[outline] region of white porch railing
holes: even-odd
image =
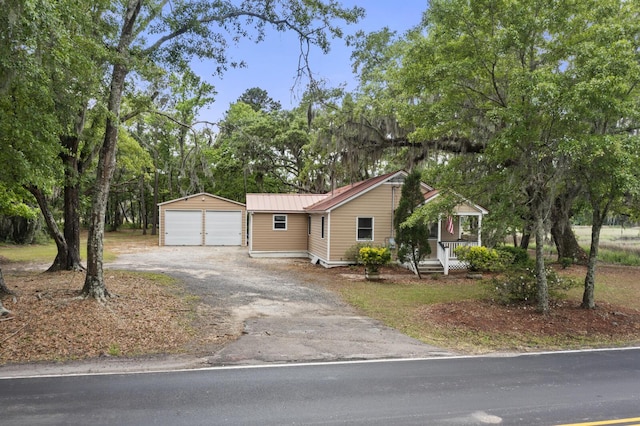
[[[462,270],[467,268],[466,264],[458,260],[454,250],[460,246],[478,246],[478,243],[473,241],[454,241],[448,242],[444,241],[437,244],[437,258],[442,265],[444,270],[444,274],[448,275],[450,269],[457,270]]]
[[[455,249],[460,246],[478,246],[478,245],[477,241],[443,241],[439,243],[445,246],[444,247],[450,248],[449,249],[449,259],[457,259],[457,256],[455,254]]]

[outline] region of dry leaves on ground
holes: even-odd
[[[614,337],[640,336],[640,311],[616,307],[601,302],[596,309],[582,309],[575,302],[561,301],[554,303],[549,315],[545,316],[537,312],[535,306],[527,305],[502,306],[486,300],[484,301],[468,301],[430,305],[423,307],[421,312],[423,320],[446,326],[464,327],[472,331],[492,333],[526,333],[551,335],[583,335],[596,334]]]
[[[558,348],[615,346],[632,344],[640,341],[640,312],[636,310],[608,304],[603,302],[594,309],[583,309],[574,301],[558,301],[554,303],[549,315],[545,316],[536,311],[536,307],[529,305],[518,305],[506,306],[483,300],[436,304],[422,307],[417,314],[418,320],[426,323],[452,337],[457,333],[469,339],[491,339],[483,342],[485,347],[491,347],[495,350],[537,350],[539,346],[545,349],[551,349],[557,344]],[[468,346],[465,342],[462,346]]]
[[[79,292],[84,281],[84,273],[76,272],[43,273],[35,272],[16,272],[4,273],[7,286],[17,294],[16,304],[6,297],[4,305],[14,313],[0,322],[0,363],[78,359],[100,356],[117,355],[129,356],[143,354],[177,352],[182,351],[195,334],[191,326],[193,307],[187,299],[178,294],[179,288],[170,284],[159,284],[144,274],[116,271],[104,271],[108,290],[116,295],[105,304],[79,298]]]

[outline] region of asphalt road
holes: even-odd
[[[234,367],[161,373],[0,379],[1,420],[3,424],[20,425],[62,424],[69,425],[327,425],[550,425],[591,422],[635,417],[636,421],[618,421],[598,424],[637,424],[640,416],[640,349],[546,354],[503,357],[436,358],[428,360],[375,361],[309,365],[305,364],[263,367]]]

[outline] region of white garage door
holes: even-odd
[[[195,210],[189,211],[167,210],[165,213],[165,245],[202,245],[202,211]]]
[[[224,246],[230,245],[235,246],[241,245],[242,237],[242,211],[207,211],[205,222],[205,245]]]

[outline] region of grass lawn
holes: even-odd
[[[636,266],[640,266],[640,227],[634,227],[622,228],[624,227],[605,227],[601,230],[599,247],[598,252],[598,258],[601,262],[616,264]],[[591,236],[591,227],[585,226],[575,226],[573,229],[579,243],[587,252],[590,248]]]
[[[52,264],[58,251],[55,244],[52,240],[45,244],[16,245],[10,244],[0,244],[0,259],[10,262],[24,262]],[[114,260],[118,251],[130,245],[151,244],[157,244],[158,236],[142,235],[142,230],[122,230],[117,232],[106,232],[104,240],[104,261],[108,262]],[[83,232],[81,236],[80,253],[81,259],[86,260],[87,233]]]
[[[443,278],[436,279],[426,279],[422,281],[407,281],[400,279],[396,282],[389,280],[378,282],[361,281],[355,282],[337,281],[331,286],[350,304],[357,308],[368,316],[378,319],[387,325],[397,329],[410,336],[425,340],[429,334],[421,323],[416,320],[417,311],[424,306],[441,303],[480,299],[484,293],[483,289],[475,281]]]
[[[426,343],[466,353],[483,353],[497,351],[531,351],[626,346],[640,343],[640,284],[637,279],[640,268],[614,265],[600,265],[597,273],[596,296],[597,307],[594,311],[579,308],[582,296],[582,287],[571,289],[565,297],[552,303],[551,314],[546,317],[536,312],[536,307],[531,305],[503,306],[490,302],[488,292],[491,276],[481,281],[468,279],[464,273],[455,273],[447,277],[432,275],[420,280],[397,269],[388,268],[384,281],[376,282],[354,280],[353,275],[334,270],[335,278],[326,285],[363,313]],[[559,272],[582,283],[587,269],[580,266],[574,266]]]

